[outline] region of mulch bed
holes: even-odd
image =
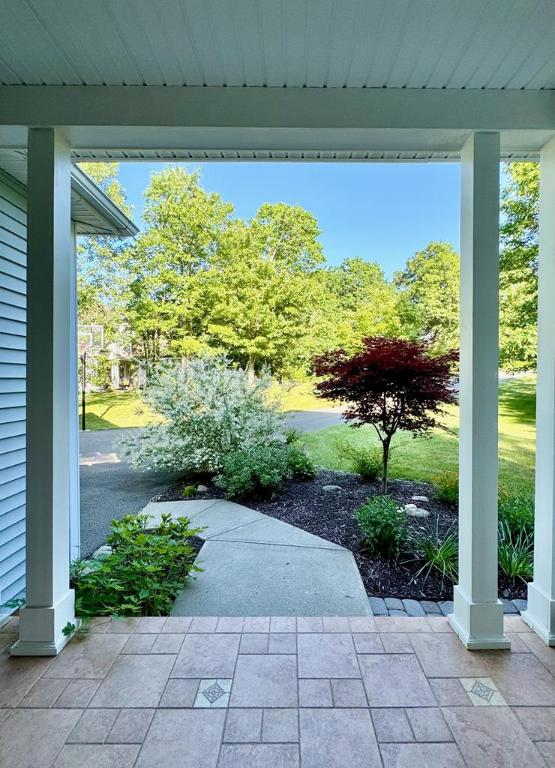
[[[322,469],[312,481],[293,481],[271,499],[262,501],[245,499],[240,502],[265,514],[281,520],[351,550],[356,560],[366,589],[369,595],[432,600],[451,600],[453,584],[436,571],[432,571],[426,576],[417,574],[422,565],[411,552],[401,556],[394,561],[372,555],[365,550],[354,513],[369,497],[380,493],[379,483],[362,483],[357,475]],[[434,499],[433,488],[428,484],[411,481],[394,480],[389,483],[389,493],[399,504],[416,503],[430,511],[428,519],[407,517],[411,534],[416,535],[424,530],[438,534],[440,538],[457,529],[457,508]],[[526,598],[526,586],[523,582],[511,580],[499,572],[499,592],[501,597],[513,599]],[[161,501],[183,500],[181,489],[188,483],[181,483],[156,498]],[[208,484],[208,491],[191,498],[222,497],[221,491]],[[426,495],[431,501],[424,503],[412,502],[412,495]],[[338,485],[342,490],[324,491],[324,485]]]

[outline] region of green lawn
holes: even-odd
[[[512,491],[529,490],[533,487],[535,424],[535,378],[504,381],[500,388],[500,479],[503,486]],[[433,482],[435,475],[444,470],[457,470],[457,407],[451,407],[442,424],[430,437],[414,439],[408,434],[398,434],[391,462],[391,476]],[[87,429],[101,429],[143,426],[151,420],[153,414],[142,403],[137,392],[111,392],[107,393],[92,393],[87,396]],[[341,455],[340,444],[346,441],[356,445],[377,445],[377,438],[371,426],[357,429],[342,425],[304,435],[304,440],[310,454],[318,465],[345,470],[349,469],[348,461]],[[334,406],[315,397],[310,382],[282,388],[281,396],[284,410],[328,410]]]
[[[134,391],[124,392],[126,391],[105,392],[88,393],[86,400],[86,428],[92,430],[145,426],[152,418],[153,414],[142,402],[138,392]],[[81,419],[81,407],[78,414]]]
[[[502,382],[500,389],[500,433],[499,438],[500,460],[500,484],[511,492],[530,491],[533,487],[535,425],[535,379],[529,378]],[[408,433],[398,433],[391,459],[391,477],[433,482],[437,474],[445,470],[456,471],[458,462],[458,441],[457,408],[453,406],[443,420],[442,427],[434,430],[430,437],[413,439]],[[342,425],[304,435],[304,441],[313,460],[319,465],[335,469],[349,470],[349,462],[341,453],[341,444],[345,442],[355,445],[380,445],[372,427],[354,428]]]

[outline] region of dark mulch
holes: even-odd
[[[369,497],[380,493],[379,483],[362,483],[357,475],[322,469],[312,481],[293,481],[271,499],[263,501],[244,499],[242,503],[263,513],[293,525],[351,550],[357,562],[368,595],[437,600],[452,600],[452,583],[435,570],[426,576],[417,574],[422,565],[410,552],[394,561],[371,555],[366,550],[358,529],[355,512]],[[389,493],[399,504],[412,503],[412,495],[426,495],[431,501],[420,504],[432,513],[425,519],[407,517],[411,535],[415,536],[424,531],[437,533],[441,539],[457,528],[457,511],[455,507],[435,500],[432,487],[424,483],[397,480],[390,482]],[[522,582],[516,582],[499,573],[499,596],[514,599],[526,597],[526,585]],[[183,500],[181,490],[187,482],[175,486],[156,498],[161,501]],[[207,483],[209,491],[192,498],[221,497],[221,491]],[[342,490],[325,491],[321,488],[326,485],[338,485]]]

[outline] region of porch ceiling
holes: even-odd
[[[149,0],[121,0],[103,3],[86,0],[2,0],[0,34],[0,83],[48,85],[142,85],[411,88],[522,89],[555,89],[555,4],[550,0],[453,0],[415,2],[411,0],[280,0],[165,0],[156,4]]]

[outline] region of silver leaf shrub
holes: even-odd
[[[277,403],[269,398],[270,379],[267,375],[250,382],[246,371],[231,367],[228,361],[222,358],[193,358],[180,365],[164,365],[151,375],[142,398],[162,420],[158,423],[152,423],[132,437],[123,441],[124,452],[134,467],[146,470],[167,470],[185,473],[214,473],[221,469],[225,456],[238,449],[247,449],[272,443],[283,443],[286,439],[286,425]]]

